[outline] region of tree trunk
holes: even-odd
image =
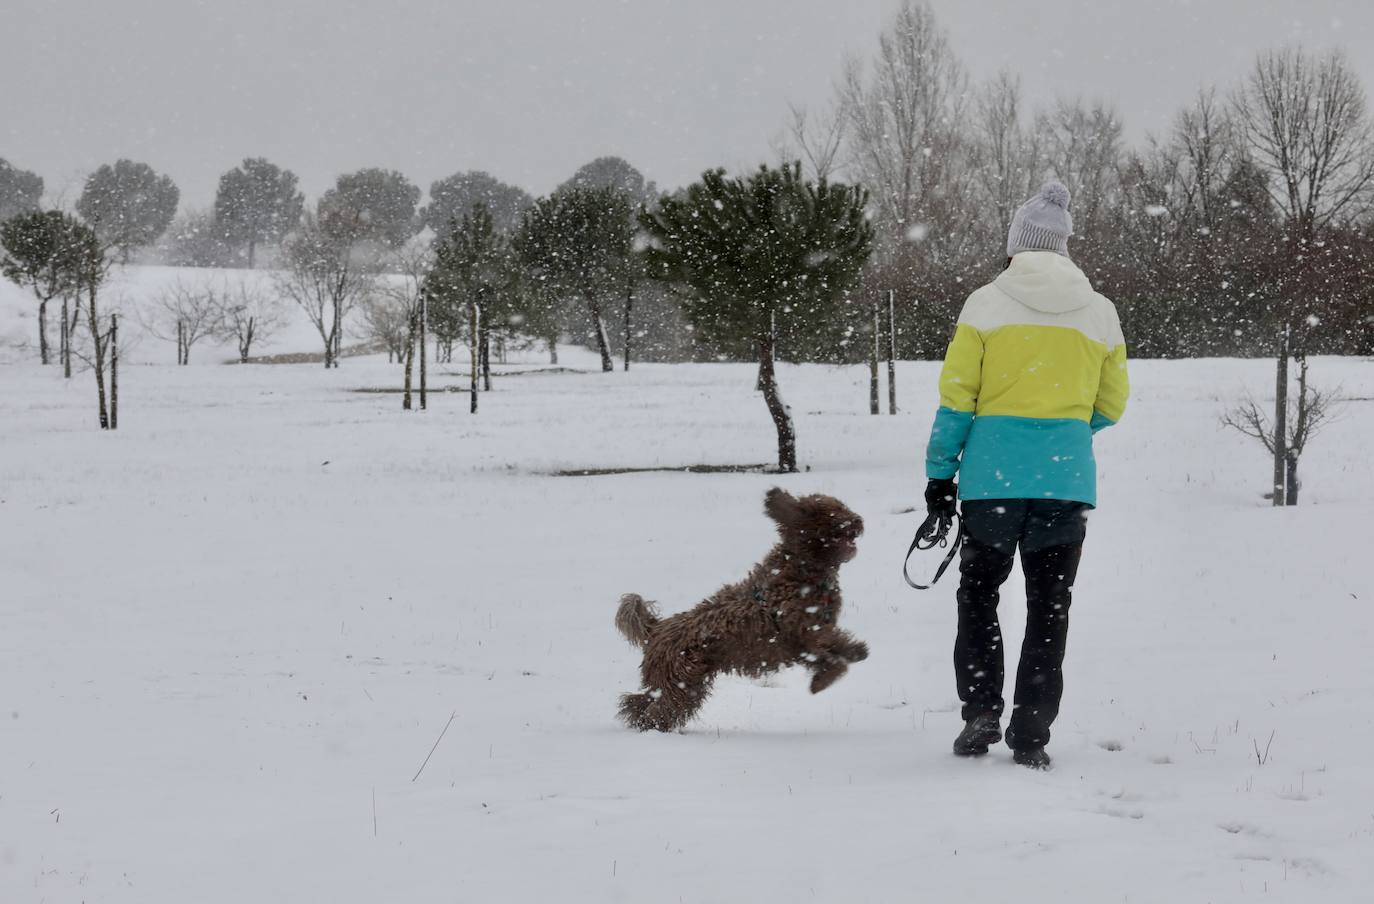
[[[333,327],[331,332],[332,350],[331,362],[334,368],[338,368],[341,351],[341,304],[338,298],[335,298],[333,305]]]
[[[99,423],[101,429],[109,429],[110,425],[106,398],[104,364],[104,347],[100,335],[97,312],[97,289],[93,280],[88,289],[88,320],[93,342],[94,370],[97,383]]]
[[[183,321],[179,319],[177,323],[177,366],[183,365],[184,351],[184,325]]]
[[[418,307],[409,319],[403,362],[404,371],[403,398],[403,410],[412,410],[412,377],[415,354],[415,347],[418,330],[419,312]]]
[[[62,320],[60,332],[60,348],[59,353],[63,363],[64,378],[70,379],[71,375],[70,329],[69,324],[68,300],[64,296],[61,316]]]
[[[248,363],[250,352],[255,330],[255,317],[249,317],[246,324],[246,328],[239,334],[240,363]]]
[[[490,331],[484,322],[480,330],[480,360],[484,391],[491,391],[490,353]]]
[[[624,370],[628,371],[630,367],[632,344],[632,321],[633,293],[632,289],[627,289],[625,304],[624,329]]]
[[[254,269],[255,257],[256,239],[250,237],[248,247],[248,260],[247,264],[249,270]]]
[[[763,362],[762,357],[760,357],[760,367],[756,379],[755,392],[762,392],[764,387]],[[770,336],[776,341],[776,331],[775,314],[770,313]]]
[[[1278,355],[1276,367],[1276,395],[1274,425],[1273,494],[1272,505],[1277,506],[1285,506],[1286,486],[1288,376],[1288,335],[1286,327],[1279,337]]]
[[[895,337],[896,333],[895,322],[895,291],[889,289],[888,296],[888,331],[887,364],[889,414],[894,416],[897,412],[895,378]]]
[[[117,429],[118,407],[118,347],[117,314],[111,314],[110,345],[110,430]]]
[[[1285,504],[1291,506],[1298,505],[1299,487],[1297,472],[1299,459],[1307,438],[1309,412],[1308,407],[1307,382],[1308,363],[1305,354],[1300,354],[1296,360],[1299,366],[1298,385],[1298,405],[1292,439],[1288,444],[1286,460],[1286,491]]]
[[[557,334],[551,334],[547,340],[550,358],[550,365],[556,365],[559,363],[557,345]]]
[[[478,386],[480,365],[479,334],[481,328],[480,307],[474,302],[470,302],[470,336],[469,340],[470,354],[470,413],[476,413],[478,409]]]
[[[776,429],[778,438],[778,457],[779,471],[783,473],[793,473],[797,471],[795,434],[789,408],[783,401],[777,387],[774,358],[775,338],[771,333],[759,339],[760,368],[759,375],[765,402]]]
[[[879,352],[881,335],[879,309],[875,301],[873,308],[873,344],[870,359],[870,415],[880,415]]]
[[[40,361],[43,366],[49,364],[49,346],[47,334],[47,316],[46,318],[48,300],[40,300],[39,312],[40,354]]]
[[[73,302],[70,318],[67,327],[67,341],[65,371],[67,377],[71,377],[71,363],[74,352],[73,347],[76,334],[79,327],[82,314],[78,287],[76,296]]]
[[[427,410],[427,316],[428,312],[427,297],[422,297],[421,303],[419,344],[420,354],[420,410]]]
[[[615,369],[610,355],[606,330],[599,303],[595,301],[593,296],[589,293],[587,297],[589,309],[593,319],[598,347],[601,359],[603,372],[611,372]]]
[[[332,320],[330,328],[326,330],[323,324],[323,317],[322,315],[319,330],[324,343],[324,368],[329,369],[332,365],[332,354],[334,346]]]

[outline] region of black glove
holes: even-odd
[[[955,516],[957,503],[957,489],[954,479],[930,479],[925,492],[925,498],[928,514],[944,518],[951,519]]]

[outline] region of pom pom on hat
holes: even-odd
[[[1024,251],[1049,251],[1068,257],[1067,239],[1074,234],[1072,217],[1068,210],[1070,192],[1060,181],[1052,180],[1045,183],[1037,193],[1016,211],[1008,232],[1007,253],[1009,258]]]
[[[1062,209],[1067,210],[1070,203],[1070,193],[1068,188],[1057,180],[1051,180],[1043,185],[1039,193],[1041,197]]]

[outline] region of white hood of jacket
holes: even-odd
[[[1070,259],[1055,252],[1027,251],[1015,255],[1007,269],[995,279],[993,285],[1018,302],[1034,310],[1049,314],[1061,314],[1079,310],[1091,304],[1096,295],[1088,279]]]

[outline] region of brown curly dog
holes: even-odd
[[[867,646],[836,626],[841,606],[838,567],[856,556],[856,540],[863,530],[863,520],[838,500],[825,494],[796,498],[776,487],[766,493],[764,511],[777,525],[781,540],[743,581],[726,586],[690,610],[662,619],[638,594],[624,594],[614,622],[629,642],[645,649],[641,667],[643,692],[621,695],[620,717],[628,726],[641,730],[673,731],[681,728],[694,716],[706,698],[716,676],[724,671],[754,677],[802,663],[812,672],[811,693],[823,691],[847,672],[848,664],[861,661],[868,656]]]

